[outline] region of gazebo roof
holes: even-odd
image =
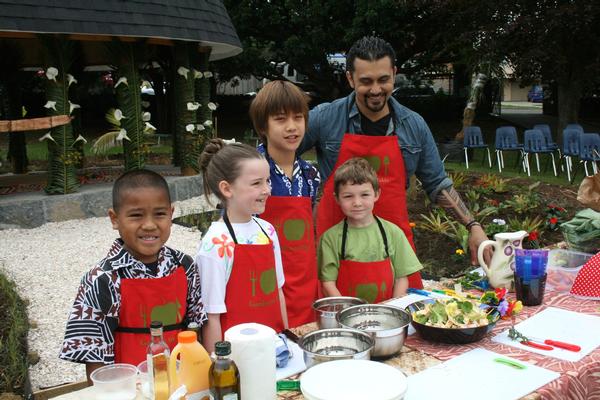
[[[174,40],[199,42],[201,46],[212,47],[210,60],[216,60],[236,55],[242,51],[241,44],[222,1],[212,0],[109,0],[100,1],[80,0],[26,0],[12,1],[0,0],[0,37],[26,38],[30,33],[45,33],[68,34],[74,39],[83,40],[103,40],[111,37],[132,38],[152,38],[157,43],[167,43]]]

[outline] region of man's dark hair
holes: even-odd
[[[171,199],[168,185],[163,177],[159,174],[153,171],[145,169],[139,169],[126,172],[119,177],[114,183],[112,193],[112,200],[113,208],[116,212],[122,203],[126,191],[134,189],[145,188],[153,188],[166,191],[169,202],[171,204]]]
[[[354,62],[356,58],[369,61],[376,61],[385,57],[389,57],[391,61],[392,67],[395,65],[396,57],[393,47],[386,41],[380,38],[372,36],[364,36],[353,44],[346,56],[346,68],[350,73],[354,72]]]

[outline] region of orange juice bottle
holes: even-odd
[[[192,331],[183,331],[178,334],[178,343],[172,351],[169,361],[169,374],[171,393],[184,384],[187,389],[186,400],[201,400],[210,399],[209,371],[212,362],[209,355],[202,345],[198,342],[196,333]]]

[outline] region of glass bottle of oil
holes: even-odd
[[[215,343],[215,353],[217,358],[211,366],[209,373],[211,390],[214,400],[240,400],[240,380],[238,368],[230,357],[231,351],[231,344],[227,341],[223,341]]]
[[[151,399],[156,400],[168,400],[170,394],[169,389],[168,364],[170,354],[170,350],[163,338],[163,324],[159,321],[152,321],[150,329],[151,333],[151,340],[147,349],[147,355],[148,375],[151,395]]]

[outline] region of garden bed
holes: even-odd
[[[562,241],[563,237],[557,225],[572,218],[575,213],[584,207],[577,200],[577,188],[572,186],[551,185],[524,178],[502,178],[495,174],[483,174],[475,172],[464,172],[456,173],[449,171],[456,188],[469,208],[484,226],[490,240],[497,232],[525,230],[531,235],[523,242],[526,248],[542,247]],[[466,251],[466,230],[445,216],[443,210],[432,207],[422,190],[414,190],[407,195],[413,196],[408,202],[408,214],[415,225],[413,229],[418,258],[424,265],[424,275],[431,280],[461,275],[471,269],[469,256]]]

